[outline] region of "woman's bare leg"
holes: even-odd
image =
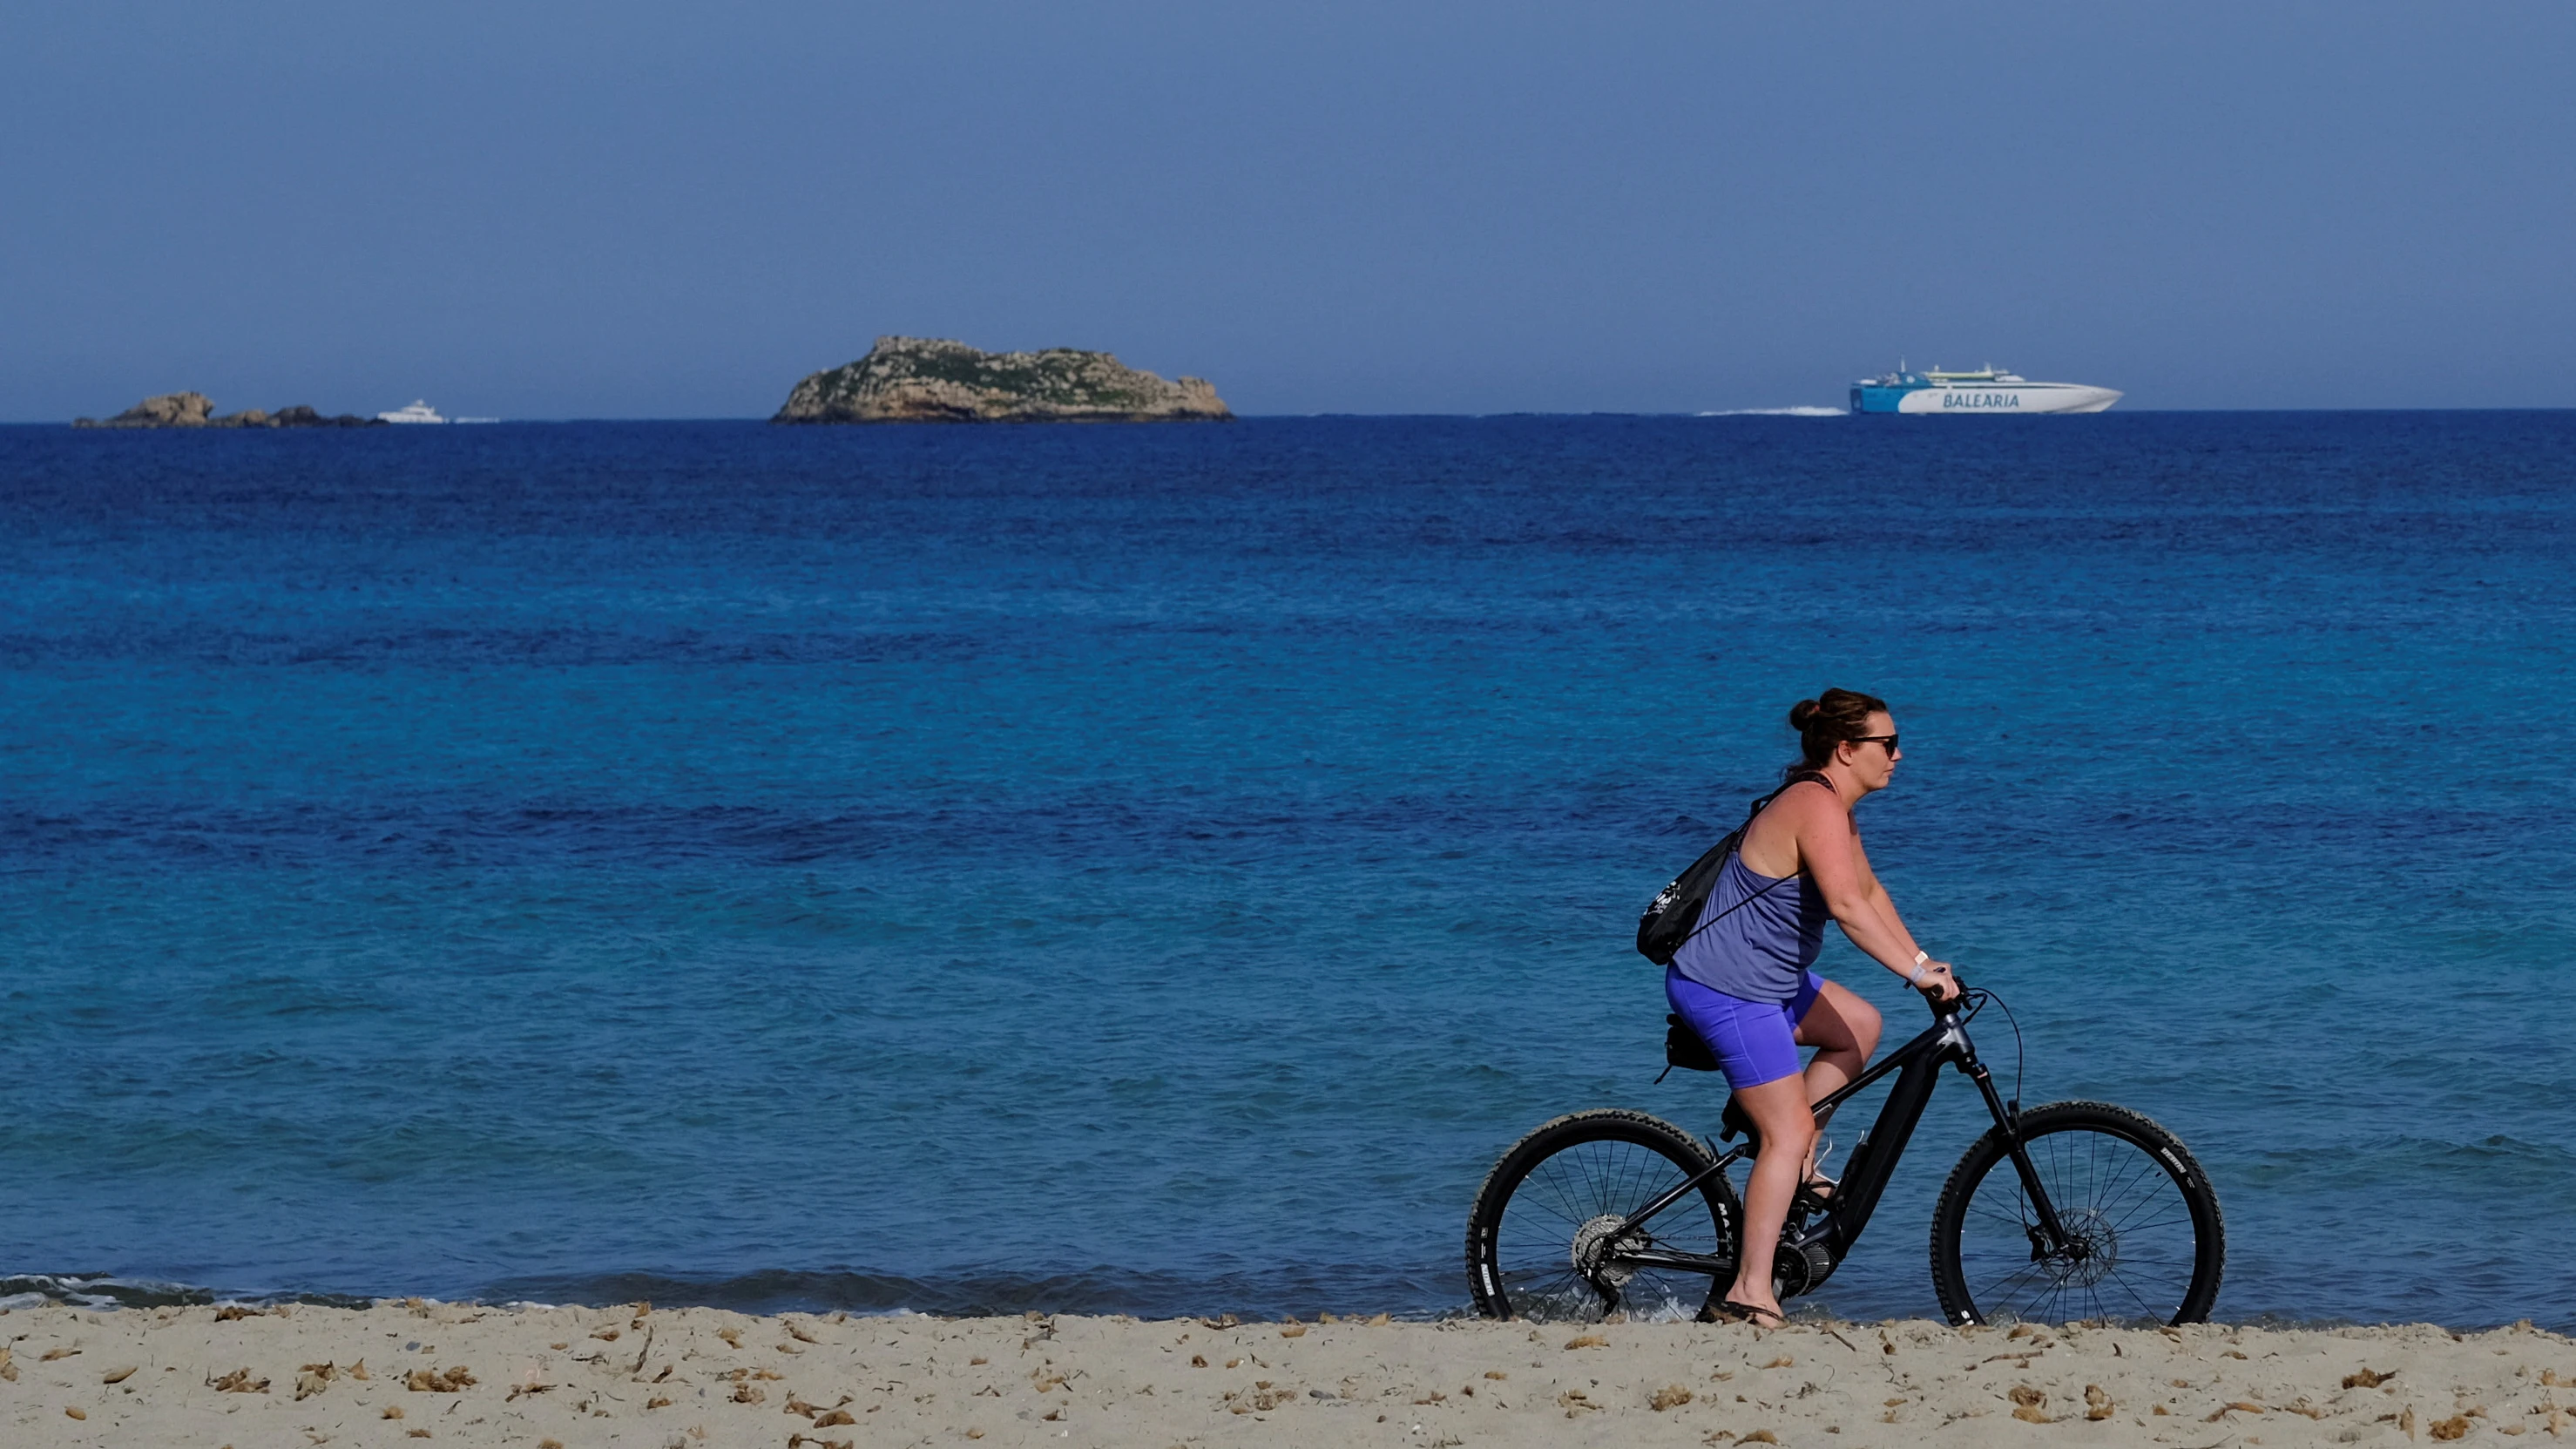
[[[1807,1102],[1814,1103],[1847,1085],[1864,1070],[1879,1041],[1882,1024],[1881,1014],[1853,991],[1828,981],[1795,1031],[1797,1044],[1820,1049],[1804,1070]],[[1816,1171],[1812,1138],[1800,1178],[1811,1179]],[[1832,1116],[1830,1112],[1815,1123],[1819,1127]]]
[[[1744,1206],[1743,1242],[1738,1275],[1724,1297],[1745,1306],[1780,1312],[1772,1284],[1772,1269],[1779,1236],[1814,1140],[1814,1126],[1804,1078],[1792,1076],[1734,1091],[1733,1096],[1753,1122],[1762,1146],[1749,1177]]]

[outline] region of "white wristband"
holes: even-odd
[[[1913,966],[1908,975],[1909,985],[1919,986],[1926,971],[1926,963],[1928,959],[1928,953],[1918,949],[1913,958]]]

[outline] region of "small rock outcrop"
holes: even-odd
[[[192,391],[151,397],[115,416],[103,421],[86,418],[75,419],[74,427],[137,428],[204,427],[211,423],[212,402],[204,395]]]
[[[281,428],[314,427],[365,427],[388,426],[382,418],[350,414],[326,415],[307,405],[293,405],[281,409],[269,417],[266,426]]]
[[[307,405],[291,405],[272,414],[255,408],[228,415],[213,415],[213,404],[204,394],[185,392],[151,397],[107,420],[77,418],[72,425],[77,428],[270,428],[383,426],[381,420],[348,414],[326,415]]]
[[[1066,421],[1228,421],[1233,415],[1207,380],[1185,377],[1172,381],[1124,366],[1110,353],[1066,349],[990,354],[951,340],[880,337],[866,357],[843,367],[810,375],[798,383],[772,423],[1019,422]]]

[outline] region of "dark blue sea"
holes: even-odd
[[[1625,1104],[1714,1130],[1721,1089],[1661,1066],[1661,974],[1630,949],[1637,909],[1778,777],[1791,702],[1837,684],[1891,699],[1908,761],[1860,816],[1877,870],[1921,939],[2011,1006],[1976,1027],[2007,1092],[2127,1103],[2185,1137],[2219,1185],[2230,1231],[2223,1319],[2576,1321],[2576,413],[2117,414],[2036,421],[1764,418],[1269,419],[1203,428],[787,429],[732,423],[177,434],[0,431],[0,1295],[378,1295],[863,1309],[1446,1314],[1466,1307],[1462,1224],[1486,1167],[1521,1132],[1564,1110]],[[1984,1119],[1957,1080],[1945,1085],[1872,1228],[1822,1300],[1850,1316],[1930,1315],[1928,1202]],[[1822,965],[1912,1032],[1922,1008],[1836,936]]]

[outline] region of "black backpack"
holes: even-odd
[[[1752,802],[1745,823],[1718,842],[1658,893],[1640,916],[1635,948],[1656,965],[1669,966],[1680,948],[1701,931],[1783,884],[1785,879],[1775,881],[1704,922],[1700,919],[1726,861],[1736,853],[1751,822],[1781,792],[1777,790]],[[1811,780],[1832,787],[1821,773],[1801,772],[1782,784],[1781,791],[1800,781]]]

